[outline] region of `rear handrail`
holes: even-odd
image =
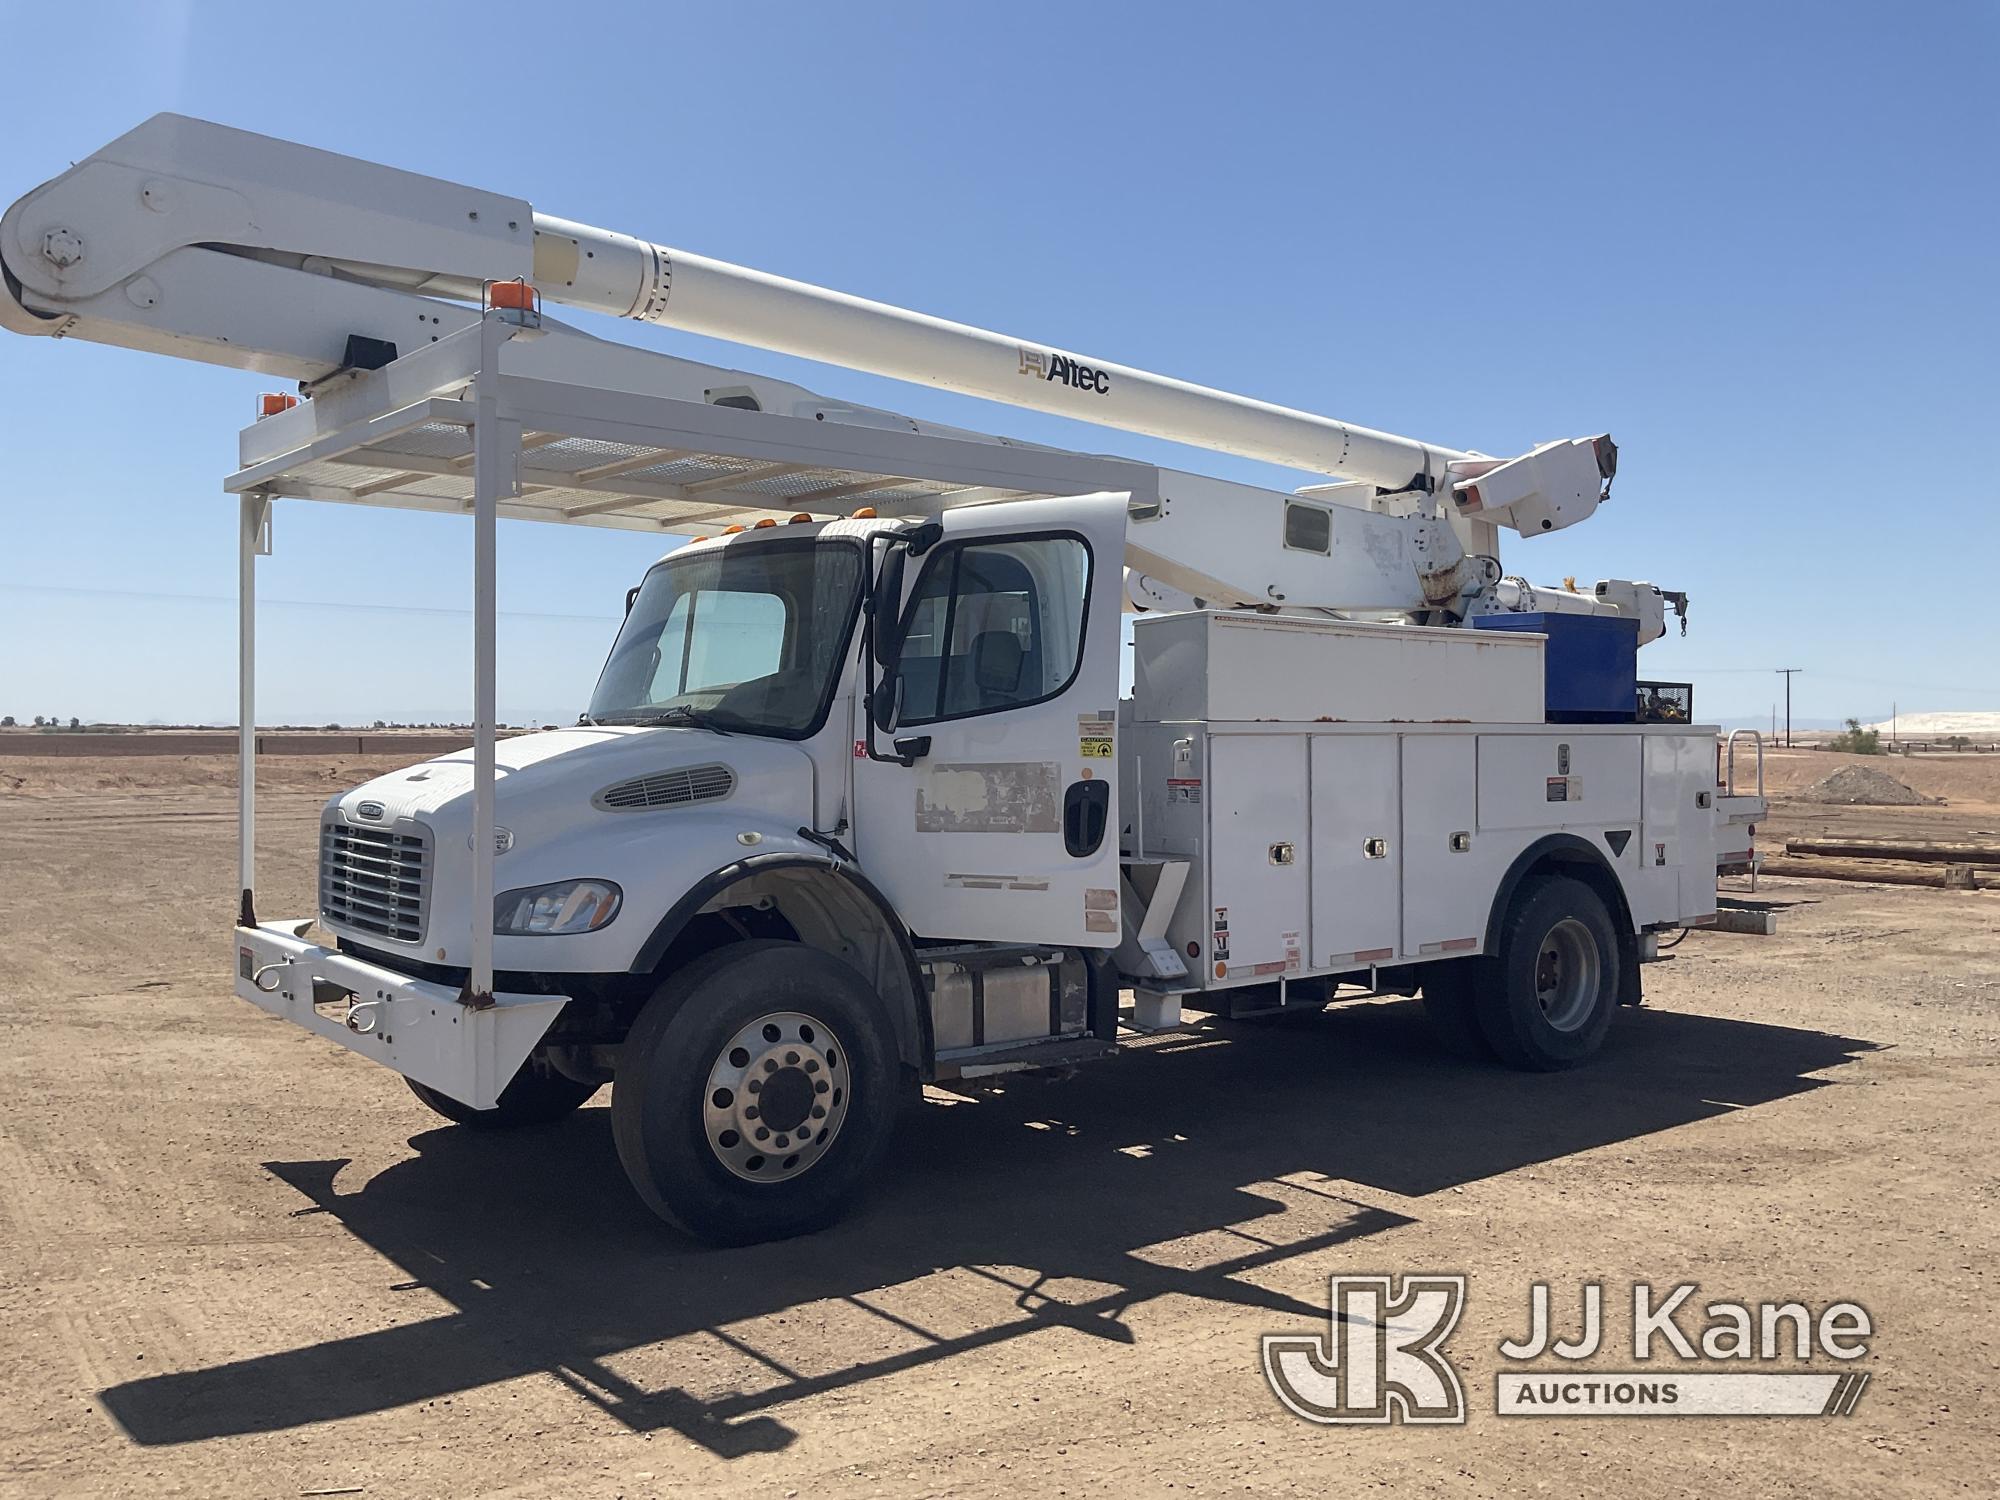
[[[1765,794],[1764,761],[1764,744],[1760,732],[1754,729],[1740,728],[1731,731],[1727,737],[1725,748],[1725,794],[1731,796],[1737,795],[1735,780],[1735,756],[1737,740],[1741,736],[1748,735],[1755,746],[1756,795],[1762,798]]]

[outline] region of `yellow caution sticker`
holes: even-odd
[[[1079,755],[1085,759],[1112,759],[1115,754],[1115,718],[1104,715],[1080,715],[1078,719],[1079,739]]]

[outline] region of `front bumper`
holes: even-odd
[[[261,1008],[477,1109],[489,1109],[566,1005],[568,996],[497,993],[490,1007],[465,1006],[454,987],[407,976],[383,966],[309,942],[302,935],[311,921],[295,920],[236,927],[236,994]]]

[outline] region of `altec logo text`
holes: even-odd
[[[1747,1303],[1714,1300],[1700,1306],[1703,1322],[1693,1322],[1695,1285],[1685,1283],[1660,1292],[1644,1281],[1631,1287],[1630,1358],[1646,1368],[1608,1371],[1575,1366],[1605,1348],[1604,1285],[1584,1283],[1575,1338],[1556,1337],[1548,1284],[1531,1287],[1526,1335],[1499,1343],[1498,1352],[1509,1365],[1496,1377],[1495,1412],[1507,1416],[1843,1416],[1852,1413],[1871,1377],[1850,1364],[1866,1356],[1873,1327],[1868,1311],[1854,1302],[1834,1302],[1817,1313],[1799,1301]],[[1319,1424],[1464,1423],[1467,1408],[1460,1380],[1443,1348],[1465,1309],[1466,1277],[1455,1275],[1408,1275],[1397,1286],[1390,1276],[1334,1276],[1330,1283],[1330,1327],[1325,1337],[1270,1335],[1262,1340],[1263,1373],[1280,1401],[1297,1416]],[[1850,1365],[1845,1370],[1799,1368],[1823,1356]]]
[[[1046,381],[1059,382],[1072,388],[1106,394],[1110,387],[1109,375],[1104,371],[1057,353],[1021,346],[1019,350],[1021,375]]]

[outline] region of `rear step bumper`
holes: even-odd
[[[262,1009],[479,1110],[491,1107],[566,1004],[568,996],[497,994],[491,1007],[467,1007],[454,987],[418,979],[305,940],[310,921],[296,920],[235,927],[237,995]]]

